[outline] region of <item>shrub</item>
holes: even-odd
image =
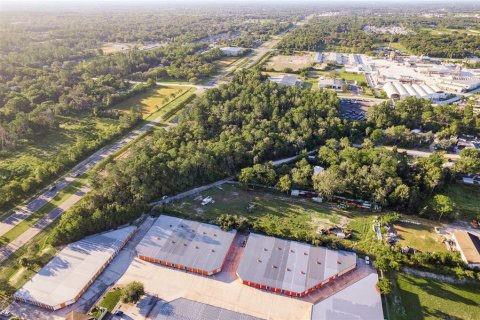
[[[126,285],[126,287],[122,290],[121,301],[124,303],[136,303],[145,293],[143,284],[140,282],[134,281]]]

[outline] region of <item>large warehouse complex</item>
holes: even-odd
[[[396,81],[386,83],[383,88],[389,98],[396,99],[406,98],[411,96],[424,99],[437,100],[445,97],[445,92],[436,85],[431,86],[424,84],[417,84],[403,83]]]
[[[341,315],[347,315],[353,319],[370,320],[381,319],[382,310],[380,296],[376,290],[377,272],[358,258],[354,252],[341,251],[253,233],[248,234],[237,234],[236,230],[224,231],[217,226],[165,215],[155,219],[151,219],[147,228],[140,228],[136,236],[119,258],[114,273],[118,273],[120,264],[123,276],[114,282],[121,287],[132,281],[141,281],[145,286],[147,300],[152,296],[156,297],[155,304],[150,306],[152,319],[235,319],[248,320],[273,318],[283,320],[292,319],[294,315],[301,319],[343,319]],[[80,299],[91,299],[92,295],[84,294],[100,274],[136,231],[137,227],[131,226],[85,238],[66,247],[14,295],[15,300],[35,305],[26,307],[39,312],[37,306],[50,310],[57,310],[73,304]],[[121,311],[137,314],[142,307],[120,305]],[[353,318],[355,310],[352,306],[360,306],[362,313]],[[75,310],[76,305],[54,312],[58,313]]]
[[[70,244],[57,255],[30,280],[19,290],[14,294],[14,298],[19,301],[27,302],[51,310],[56,310],[75,303],[94,281],[131,237],[137,228],[132,226],[92,236]]]
[[[251,233],[249,237],[243,256],[238,267],[237,274],[244,284],[292,296],[302,297],[314,290],[342,275],[356,268],[356,254],[351,252],[330,250],[326,248],[265,236]]]
[[[228,232],[223,231],[217,226],[191,221],[168,216],[160,216],[145,236],[137,247],[137,254],[140,259],[197,273],[207,275],[211,275],[220,272],[223,266],[226,256],[229,251],[236,233],[235,229]]]

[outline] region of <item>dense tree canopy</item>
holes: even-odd
[[[302,90],[296,87],[282,87],[268,81],[257,72],[242,71],[229,83],[208,91],[194,102],[175,128],[168,131],[160,130],[149,140],[137,145],[128,158],[108,167],[107,174],[95,183],[94,190],[83,203],[63,215],[52,236],[54,243],[67,242],[92,232],[109,228],[129,221],[138,215],[153,198],[174,193],[230,175],[245,167],[292,154],[317,145],[329,138],[339,138],[343,133],[345,124],[339,119],[338,100],[334,92]],[[268,181],[269,171],[255,167],[254,172],[265,172]]]

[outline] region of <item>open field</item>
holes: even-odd
[[[233,64],[234,63],[240,59],[240,57],[230,56],[225,56],[215,61],[216,64],[219,68],[226,67]]]
[[[307,199],[297,198],[293,198],[281,193],[273,193],[256,190],[248,191],[229,184],[225,184],[220,188],[214,188],[201,193],[202,197],[211,196],[215,202],[202,206],[201,200],[190,197],[186,198],[182,201],[174,203],[168,207],[185,215],[198,216],[206,220],[214,220],[222,214],[236,214],[253,218],[256,227],[267,230],[273,234],[277,234],[282,233],[288,230],[293,233],[304,231],[315,233],[318,227],[327,227],[342,222],[345,218],[338,213],[336,209],[332,209],[327,205],[317,204]]]
[[[15,150],[0,154],[0,185],[5,185],[14,181],[21,185],[24,180],[31,179],[35,179],[45,173],[40,168],[44,168],[52,164],[52,159],[57,153],[75,145],[77,142],[82,142],[88,145],[95,145],[100,144],[110,137],[112,137],[119,132],[119,121],[115,119],[94,117],[88,114],[72,116],[55,116],[59,124],[57,129],[53,130],[42,138],[24,142],[24,145]],[[48,184],[46,183],[35,190],[29,190],[30,194],[34,194],[40,188]],[[2,209],[0,217],[7,212],[10,207]]]
[[[127,111],[134,107],[140,107],[145,118],[154,113],[157,113],[157,111],[167,112],[161,109],[182,94],[192,89],[192,88],[180,86],[158,86],[140,94],[132,97],[122,102],[113,108],[114,110]],[[158,114],[157,117],[161,115],[162,114]]]
[[[205,221],[213,221],[222,214],[237,214],[241,216],[249,217],[252,221],[256,230],[261,230],[270,235],[287,237],[305,233],[312,235],[317,233],[321,228],[328,228],[335,225],[347,225],[353,228],[353,241],[362,240],[372,227],[373,216],[366,212],[341,210],[329,203],[315,203],[309,199],[293,197],[278,192],[261,190],[246,190],[230,184],[224,184],[219,188],[214,188],[200,193],[201,197],[193,196],[169,204],[166,208],[167,212],[176,213],[186,217],[201,219]],[[214,202],[206,205],[201,205],[201,198],[211,196]]]
[[[106,55],[113,54],[117,52],[130,50],[136,44],[132,43],[105,43],[101,48],[104,54]]]
[[[434,226],[441,227],[441,225],[432,221],[412,216],[402,216],[402,219],[415,222],[420,224],[404,222],[399,222],[394,225],[399,237],[398,243],[403,247],[408,246],[419,250],[425,252],[447,251],[446,247],[442,242],[444,236],[437,234],[434,230]]]
[[[422,31],[426,31],[429,32],[433,35],[440,35],[457,33],[462,34],[466,33],[467,35],[471,35],[475,36],[480,34],[480,30],[468,29],[461,29],[441,28],[432,28],[424,27],[419,29]]]
[[[265,69],[269,70],[280,71],[284,70],[285,68],[289,68],[294,71],[297,71],[304,68],[308,67],[313,61],[314,53],[304,53],[306,54],[288,55],[279,55],[271,57],[264,65]]]
[[[404,319],[412,320],[429,319],[456,319],[473,320],[478,318],[480,307],[480,287],[478,283],[456,284],[451,284],[429,279],[419,278],[401,273],[389,277],[396,286],[387,300],[388,308],[391,320]]]
[[[364,74],[362,73],[359,74],[355,73],[346,72],[344,67],[342,67],[337,70],[333,71],[320,71],[316,70],[310,72],[309,76],[314,77],[324,76],[325,77],[330,77],[334,74],[336,78],[351,82],[356,81],[360,84],[362,83],[366,83],[366,79]]]
[[[480,215],[480,187],[476,186],[472,186],[460,184],[455,184],[447,187],[445,191],[440,193],[450,197],[455,204],[459,213],[459,218],[469,220],[473,219],[477,219]]]

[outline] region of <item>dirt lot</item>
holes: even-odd
[[[267,61],[264,67],[268,70],[282,71],[286,68],[290,68],[294,71],[297,71],[301,69],[309,66],[312,62],[314,57],[314,53],[308,53],[304,54],[292,55],[285,56],[287,55],[280,55],[274,56]]]

